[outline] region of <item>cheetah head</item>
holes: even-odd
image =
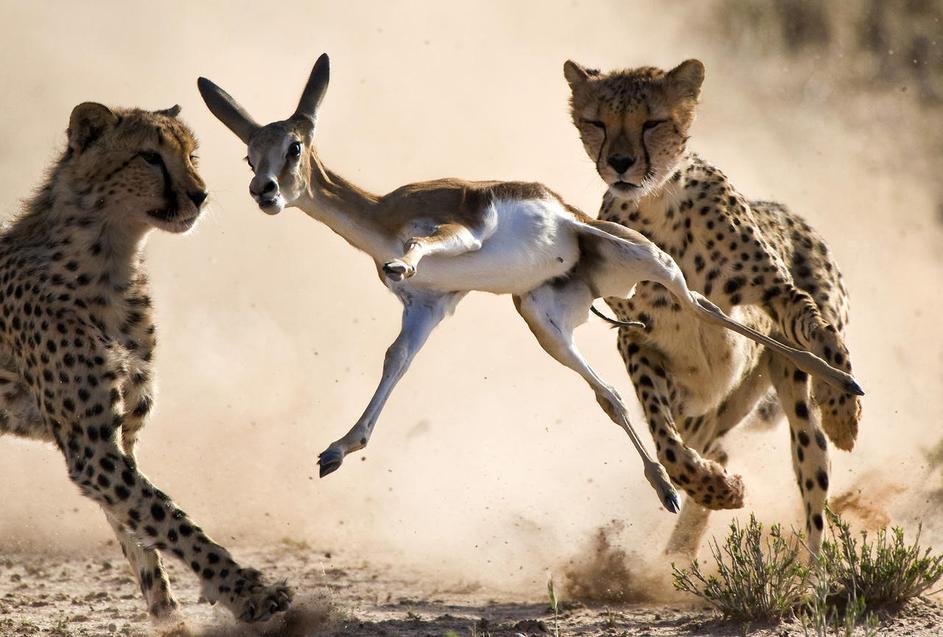
[[[330,66],[328,55],[323,53],[315,63],[295,111],[288,119],[261,126],[228,93],[208,79],[200,77],[197,83],[200,93],[211,112],[248,146],[247,160],[254,174],[249,186],[250,194],[264,213],[275,215],[288,206],[298,205],[298,201],[308,193],[312,164],[320,169],[314,146],[314,137],[319,108],[329,84]]]
[[[180,107],[157,111],[134,109],[112,109],[97,103],[86,102],[75,107],[70,118],[64,175],[73,192],[81,193],[83,204],[115,228],[156,228],[175,233],[187,231],[196,223],[207,195],[204,182],[195,166],[197,142],[193,134],[177,117]]]
[[[564,74],[571,88],[571,113],[585,149],[613,195],[623,199],[637,199],[658,189],[675,171],[684,154],[704,74],[704,66],[699,60],[687,60],[668,72],[648,67],[604,73],[583,67],[571,60],[564,64]]]

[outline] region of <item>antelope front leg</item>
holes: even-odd
[[[386,353],[381,380],[367,407],[352,429],[319,455],[320,477],[326,476],[339,468],[345,456],[366,446],[379,416],[389,396],[436,325],[452,312],[464,294],[454,293],[446,294],[415,293],[401,296],[404,305],[401,332]]]
[[[427,236],[410,238],[404,245],[405,253],[403,257],[389,261],[383,265],[383,271],[391,280],[398,281],[413,276],[420,261],[423,257],[436,255],[445,256],[457,256],[462,254],[479,250],[482,245],[482,239],[468,227],[460,224],[452,223],[439,225],[431,235]]]

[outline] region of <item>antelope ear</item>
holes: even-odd
[[[317,117],[317,112],[326,92],[330,77],[330,62],[327,54],[323,53],[316,62],[312,70],[295,112],[293,116],[301,116],[315,121]]]
[[[118,121],[118,116],[105,106],[101,104],[92,102],[86,102],[76,106],[71,113],[69,125],[67,132],[70,150],[79,154],[104,133],[116,125]]]
[[[581,65],[571,60],[567,60],[563,65],[564,76],[572,88],[585,82],[594,73]]]
[[[177,117],[181,111],[181,108],[179,104],[177,104],[169,108],[155,111],[155,114],[162,115],[170,117]]]
[[[251,137],[260,127],[252,118],[228,93],[206,78],[200,77],[198,81],[198,88],[203,99],[210,111],[226,126],[247,145]]]
[[[687,97],[695,100],[699,97],[701,87],[705,77],[705,69],[703,63],[696,59],[690,59],[685,61],[667,73],[667,82],[672,91],[679,97]]]

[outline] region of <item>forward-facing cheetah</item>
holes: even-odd
[[[156,339],[142,251],[147,234],[154,228],[176,233],[188,231],[196,222],[208,193],[194,165],[195,138],[177,118],[179,107],[162,111],[114,110],[93,102],[75,107],[69,122],[67,149],[50,170],[44,184],[0,239],[0,432],[56,443],[65,456],[69,476],[83,494],[101,504],[139,583],[150,613],[158,620],[172,619],[177,606],[157,550],[164,550],[183,560],[201,580],[204,598],[227,606],[238,618],[248,621],[264,619],[288,606],[291,594],[283,585],[266,585],[257,571],[239,566],[227,550],[210,540],[196,524],[137,469],[134,453],[136,439],[153,402],[153,355]]]
[[[835,366],[850,372],[850,359],[841,335],[848,316],[847,294],[837,268],[823,240],[807,223],[780,204],[746,200],[717,169],[685,149],[704,75],[703,64],[690,59],[669,72],[649,67],[601,74],[568,60],[563,69],[572,91],[572,116],[587,152],[607,186],[599,217],[636,229],[676,259],[690,285],[744,323],[816,353]],[[658,284],[642,283],[630,300],[606,299],[621,319],[644,321],[646,329],[619,329],[619,347],[654,437],[659,458],[674,482],[689,494],[668,550],[693,553],[706,526],[708,510],[743,506],[742,480],[724,470],[726,456],[717,440],[744,419],[772,389],[789,420],[793,463],[804,504],[810,547],[815,551],[820,545],[829,479],[828,448],[823,430],[837,447],[850,451],[854,443],[860,416],[860,399],[814,379],[757,344],[692,319]]]

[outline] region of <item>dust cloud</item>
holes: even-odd
[[[876,100],[864,87],[840,100],[828,99],[835,69],[812,60],[755,59],[732,53],[705,26],[713,3],[466,3],[256,3],[219,1],[154,5],[7,3],[0,9],[0,35],[10,63],[0,69],[4,97],[0,120],[0,209],[11,216],[62,146],[70,110],[82,100],[159,109],[176,103],[201,140],[201,169],[213,196],[209,213],[191,237],[154,235],[147,250],[159,322],[158,407],[141,439],[140,467],[217,540],[234,548],[289,539],[325,550],[338,547],[428,568],[430,578],[471,580],[542,596],[548,570],[559,572],[612,519],[621,520],[620,542],[627,556],[659,553],[675,519],[660,509],[628,440],[608,421],[578,377],[552,362],[538,347],[506,298],[472,294],[432,337],[386,407],[370,446],[325,480],[317,479],[316,455],[354,423],[375,387],[384,350],[398,332],[399,304],[377,280],[371,261],[295,209],[271,219],[249,200],[245,148],[207,112],[195,89],[198,74],[226,87],[261,122],[288,116],[317,54],[331,53],[333,78],[320,118],[317,144],[327,165],[369,190],[383,193],[407,182],[446,176],[543,181],[581,209],[595,214],[603,189],[570,124],[561,63],[568,58],[604,68],[650,64],[666,67],[693,56],[706,62],[707,78],[692,144],[750,197],[788,201],[828,238],[844,271],[853,304],[849,341],[857,375],[868,392],[859,442],[853,454],[833,453],[835,493],[857,488],[866,471],[875,484],[898,483],[906,489],[883,504],[892,520],[910,525],[918,519],[927,467],[922,451],[940,439],[940,281],[943,275],[936,202],[923,181],[934,173],[907,116],[915,108],[903,91]],[[0,442],[0,546],[55,552],[101,549],[111,536],[102,514],[69,484],[59,452],[36,443],[6,439]],[[729,435],[730,468],[745,477],[749,507],[763,520],[798,524],[800,504],[791,473],[786,428],[733,432]],[[595,318],[577,334],[587,356],[626,398],[633,395],[609,330]],[[722,531],[734,513],[714,515],[711,531]]]

